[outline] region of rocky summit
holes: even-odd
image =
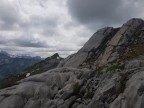
[[[6,88],[0,90],[0,108],[144,108],[144,45],[144,21],[141,19],[135,19],[130,20],[118,28],[107,27],[99,30],[94,34],[78,52],[69,56],[65,59],[55,68],[40,74],[34,75],[23,79],[17,82],[16,85]]]

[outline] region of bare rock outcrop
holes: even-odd
[[[93,35],[85,44],[76,54],[71,55],[59,64],[59,67],[78,67],[82,64],[83,64],[88,57],[90,57],[91,54],[90,53],[91,51],[95,51],[95,49],[98,49],[102,41],[107,39],[111,38],[111,36],[115,34],[117,30],[111,27],[107,27],[99,30],[94,34]]]
[[[85,83],[85,81],[91,77],[92,71],[88,70],[84,70],[67,68],[59,68],[57,69],[51,70],[47,72],[37,75],[32,76],[28,78],[22,80],[18,82],[18,85],[1,90],[0,91],[0,107],[3,108],[47,108],[47,107],[50,108],[56,107],[61,108],[67,108],[77,99],[76,96],[81,88]]]

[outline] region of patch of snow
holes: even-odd
[[[30,75],[30,73],[28,73],[27,72],[26,77],[29,77]]]
[[[60,59],[60,57],[57,57],[57,59]]]

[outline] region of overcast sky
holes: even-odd
[[[99,29],[106,26],[111,26],[115,27],[121,25],[128,20],[133,17],[144,18],[144,11],[143,13],[144,8],[143,3],[144,5],[144,0],[0,0],[0,49],[8,52],[12,54],[25,54],[34,56],[38,56],[46,57],[51,55],[57,51],[61,56],[65,57],[70,54],[75,53],[78,49],[82,47],[85,42],[91,37],[91,35]]]

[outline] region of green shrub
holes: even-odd
[[[97,72],[97,76],[99,76],[103,75],[104,71],[103,70],[100,70]]]
[[[115,64],[111,66],[106,69],[107,73],[109,70],[110,72],[116,69],[118,69],[118,65],[116,64]]]
[[[91,92],[89,90],[86,96],[86,98],[92,99],[94,95],[94,92]]]
[[[110,72],[115,70],[118,69],[119,69],[123,70],[124,68],[124,64],[116,63],[118,64],[114,64],[107,68],[106,71],[106,72]]]
[[[117,69],[123,70],[124,68],[124,64],[120,63],[116,63],[118,64],[114,64],[108,67],[105,67],[101,68],[97,71],[97,75],[98,77],[104,74],[104,73],[111,72],[112,72]]]
[[[80,90],[80,86],[78,82],[76,82],[73,86],[73,93],[74,95],[78,94],[79,90]]]
[[[17,85],[16,81],[9,81],[11,82],[1,83],[0,85],[0,89],[1,89],[13,86],[13,85]]]

